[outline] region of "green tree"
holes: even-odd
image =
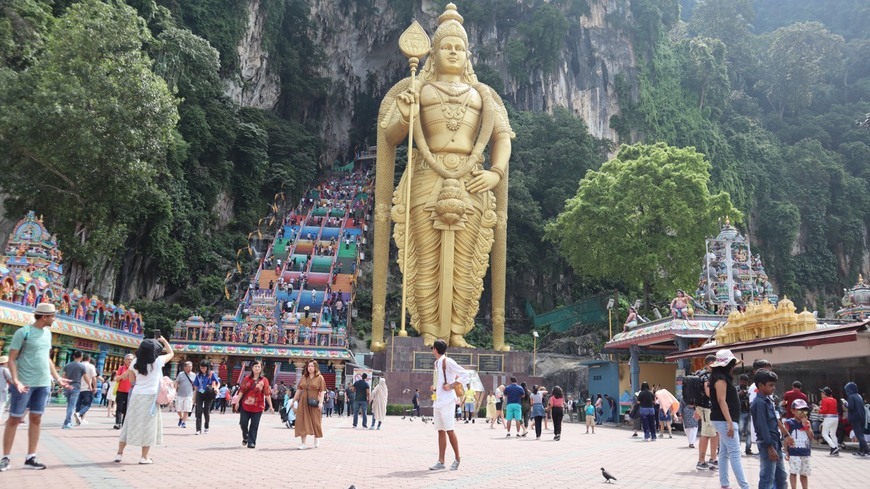
[[[729,85],[727,67],[725,57],[726,49],[724,44],[717,39],[697,37],[683,42],[681,47],[685,50],[684,57],[684,79],[689,88],[698,95],[698,109],[703,109],[708,96],[713,97],[715,102],[721,102],[727,93]]]
[[[14,69],[19,70],[26,68],[33,62],[37,54],[44,46],[46,36],[54,20],[51,14],[51,2],[44,0],[8,0],[0,3],[0,66],[8,66]]]
[[[762,77],[761,84],[768,101],[782,120],[785,111],[797,111],[810,105],[813,99],[813,95],[826,80],[839,79],[842,72],[845,46],[842,36],[830,33],[823,25],[817,22],[807,22],[794,24],[777,30],[767,36],[768,45],[765,55],[765,67]]]
[[[690,32],[694,35],[719,40],[727,46],[727,61],[734,84],[739,89],[745,89],[747,84],[754,80],[759,61],[754,48],[753,22],[754,16],[750,0],[701,0],[693,10],[689,25]]]
[[[547,238],[558,244],[562,254],[577,272],[589,277],[623,281],[630,286],[642,285],[647,305],[653,290],[663,291],[690,284],[697,272],[697,257],[702,254],[705,237],[715,231],[717,217],[728,215],[739,221],[741,213],[733,207],[727,193],[712,194],[709,189],[710,165],[694,148],[676,148],[660,142],[653,145],[637,144],[623,147],[615,159],[608,161],[597,171],[590,171],[581,182],[576,196],[568,201],[564,211],[546,227]]]
[[[157,187],[158,179],[164,172],[167,150],[173,144],[175,123],[179,120],[175,101],[163,80],[151,71],[151,61],[141,48],[153,40],[143,21],[133,9],[121,3],[87,0],[70,7],[48,36],[44,52],[29,70],[16,74],[5,73],[0,82],[0,151],[0,171],[5,177],[0,185],[11,197],[8,203],[16,210],[32,207],[48,216],[52,229],[71,239],[63,243],[74,264],[94,265],[102,259],[109,259],[122,248],[131,229],[141,218],[142,202],[168,201],[164,192]]]

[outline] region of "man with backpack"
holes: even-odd
[[[695,419],[699,421],[700,434],[698,443],[699,451],[698,461],[696,465],[696,470],[718,470],[718,465],[717,454],[719,443],[719,437],[712,423],[711,416],[712,403],[709,396],[710,390],[710,383],[709,379],[710,375],[711,364],[716,361],[716,356],[711,354],[705,358],[705,368],[698,371],[694,374],[700,379],[702,385],[699,402],[696,407]],[[708,462],[706,459],[706,453],[708,445],[710,446],[710,458]]]

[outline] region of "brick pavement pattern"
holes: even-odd
[[[49,469],[42,471],[22,470],[27,435],[25,425],[17,433],[10,470],[0,474],[0,488],[146,488],[153,489],[251,486],[259,479],[250,469],[258,466],[263,485],[292,488],[368,489],[373,488],[471,488],[478,489],[514,487],[611,487],[661,489],[719,489],[719,478],[714,471],[696,471],[697,450],[689,449],[682,433],[650,444],[632,436],[629,430],[598,426],[596,434],[584,434],[585,426],[578,423],[565,423],[561,441],[553,441],[552,431],[545,431],[540,441],[535,440],[533,431],[524,439],[506,438],[503,428],[492,429],[481,420],[474,424],[456,424],[463,459],[458,472],[427,470],[437,459],[437,435],[432,425],[389,416],[380,430],[353,429],[350,417],[324,419],[324,437],[319,448],[300,452],[292,431],[281,425],[278,415],[264,414],[255,450],[242,447],[237,414],[212,415],[210,434],[195,436],[191,422],[186,430],[176,427],[176,413],[163,412],[164,444],[150,450],[154,465],[138,465],[139,447],[127,447],[123,463],[113,463],[118,435],[103,408],[93,408],[88,417],[90,424],[70,430],[60,430],[64,409],[52,406],[45,415],[38,457]],[[870,471],[870,459],[858,459],[847,452],[835,459],[826,455],[827,450],[816,450],[813,455],[812,485],[834,488],[862,487]],[[756,457],[741,458],[751,486],[757,488],[759,463]],[[605,483],[599,469],[604,466],[617,480],[612,486]],[[446,464],[453,463],[452,453],[448,445]],[[304,464],[304,472],[293,470]]]

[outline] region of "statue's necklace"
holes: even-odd
[[[470,93],[471,86],[466,85],[463,90],[451,90],[457,87],[442,88],[439,84],[434,84],[442,112],[446,120],[446,126],[453,134],[450,142],[454,142],[456,134],[460,127],[468,106],[471,100]],[[465,93],[465,97],[461,100],[458,97]],[[445,102],[443,94],[449,95]]]

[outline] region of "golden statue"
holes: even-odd
[[[478,81],[470,62],[467,33],[462,26],[463,20],[451,2],[440,17],[431,50],[425,50],[429,38],[416,22],[409,29],[411,40],[399,45],[410,59],[412,75],[393,86],[382,101],[379,114],[376,186],[372,350],[382,350],[389,243],[390,219],[395,223],[393,235],[399,251],[399,264],[402,271],[412,327],[421,333],[427,345],[444,338],[451,346],[468,347],[463,336],[472,330],[492,250],[493,326],[494,348],[504,351],[504,311],[508,170],[513,134],[502,100],[494,90]],[[406,138],[413,139],[412,163],[408,165],[397,188],[393,191],[396,147]],[[418,55],[429,53],[418,80],[415,75]],[[483,153],[489,144],[491,161],[485,170]],[[412,231],[406,236],[406,220]]]

